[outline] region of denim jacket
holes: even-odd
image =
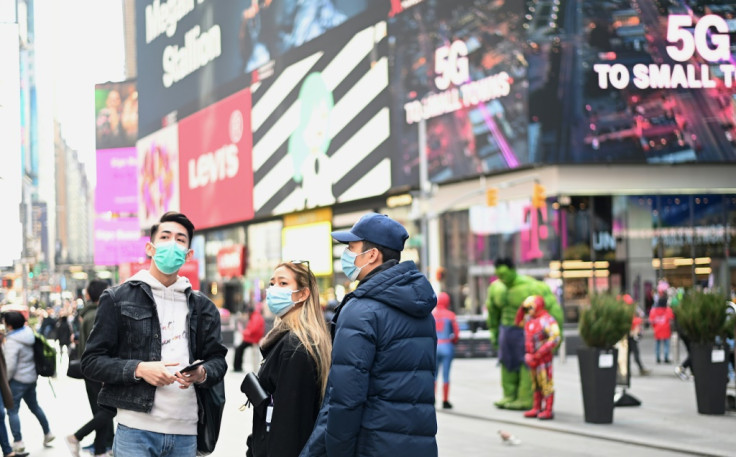
[[[109,408],[120,408],[142,412],[150,412],[153,406],[156,387],[134,376],[136,367],[142,361],[160,361],[162,346],[158,316],[154,299],[150,286],[142,281],[132,280],[105,291],[100,298],[94,325],[81,360],[83,374],[88,378],[104,383],[97,400],[100,405]],[[199,387],[208,388],[222,380],[227,369],[225,358],[228,349],[222,344],[220,316],[217,308],[206,296],[189,288],[185,291],[189,310],[188,318],[190,360],[203,359],[208,378]],[[198,338],[197,329],[202,328],[202,347],[197,347]]]

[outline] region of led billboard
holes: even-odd
[[[641,0],[637,2],[583,2],[578,9],[564,3],[556,10],[550,7],[530,12],[528,47],[530,83],[530,142],[540,163],[633,163],[732,162],[736,159],[736,92],[733,44],[736,37],[736,6],[731,2],[674,2],[659,0]]]
[[[138,174],[137,159],[137,152],[135,147],[126,148],[108,149],[98,150],[96,156],[96,168],[97,184],[95,190],[95,212],[99,214],[107,212],[122,214],[136,214],[138,210],[137,178]]]
[[[157,223],[161,215],[168,211],[179,211],[179,159],[178,124],[173,124],[139,140],[136,146],[138,157],[138,177],[137,182],[138,204],[138,218],[140,222],[140,227],[146,229]]]
[[[181,209],[193,222],[198,229],[206,228],[244,221],[253,218],[252,190],[253,176],[251,165],[252,140],[250,116],[251,108],[251,92],[246,89],[180,121],[179,126],[179,146],[180,158],[179,165]]]
[[[396,155],[393,159],[393,186],[417,185],[419,177],[419,124],[426,121],[426,148],[429,179],[434,182],[444,182],[517,167],[529,163],[527,144],[527,126],[526,67],[524,57],[523,2],[515,0],[482,2],[465,0],[452,2],[427,0],[420,2],[399,2],[392,8],[389,29],[391,40],[391,70],[392,117],[391,128]],[[410,3],[417,4],[410,7],[402,6]]]
[[[95,265],[118,265],[122,263],[143,261],[146,257],[145,252],[145,245],[149,238],[142,235],[137,218],[124,218],[110,219],[96,218],[94,222],[94,259]]]
[[[131,81],[97,84],[95,88],[96,149],[103,149],[135,146],[138,135],[138,94],[135,81]]]
[[[177,111],[193,105],[205,106],[246,86],[250,80],[250,73],[259,69],[259,78],[266,73],[264,66],[271,72],[281,56],[295,48],[311,41],[354,16],[368,9],[371,0],[276,0],[262,1],[254,0],[208,1],[183,0],[179,1],[144,0],[136,2],[136,40],[138,61],[139,75],[138,83],[140,94],[140,123],[143,134],[156,130],[171,120],[183,117],[195,110],[182,113]],[[383,4],[385,0],[373,0],[377,4]]]
[[[320,49],[293,63],[277,75],[252,87],[253,169],[254,173],[253,204],[256,215],[283,214],[383,194],[391,187],[389,127],[388,65],[386,21],[358,29],[340,28],[329,32],[321,43]]]

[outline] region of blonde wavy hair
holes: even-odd
[[[319,299],[319,290],[315,276],[304,263],[283,262],[275,268],[283,267],[292,272],[296,281],[298,289],[308,288],[310,293],[305,303],[295,312],[289,312],[281,318],[277,318],[272,332],[280,332],[286,330],[293,332],[315,362],[319,376],[322,396],[324,396],[331,362],[331,353],[332,347],[331,338],[326,325]]]

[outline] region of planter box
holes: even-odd
[[[618,353],[617,349],[605,350],[580,346],[577,351],[582,390],[585,422],[600,424],[609,424],[613,422],[614,401],[616,382],[616,364]]]
[[[695,384],[698,414],[721,415],[725,414],[728,377],[728,361],[727,357],[728,351],[722,348],[695,343],[691,343],[690,353]]]

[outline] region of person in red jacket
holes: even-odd
[[[439,292],[437,299],[437,305],[432,312],[435,319],[437,334],[437,370],[435,374],[435,386],[439,372],[439,368],[442,364],[443,392],[443,409],[451,409],[452,405],[449,401],[450,373],[451,364],[454,357],[455,346],[459,340],[459,328],[457,322],[455,313],[449,310],[450,302],[450,296],[445,292]]]
[[[650,312],[649,318],[654,330],[656,362],[661,364],[661,348],[664,347],[664,363],[668,364],[672,362],[669,359],[671,328],[671,324],[674,319],[674,314],[672,310],[668,305],[668,298],[666,292],[660,294],[659,298]]]
[[[253,372],[258,372],[259,354],[258,344],[265,334],[265,322],[260,311],[260,304],[256,304],[251,310],[247,324],[242,333],[242,343],[235,349],[233,368],[234,372],[242,372],[243,357],[245,349],[252,346],[254,349],[252,352]]]

